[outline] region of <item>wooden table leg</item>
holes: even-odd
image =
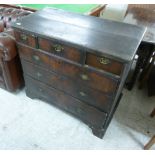
[[[127,83],[126,84],[128,90],[132,90],[133,87],[136,81],[138,75],[142,66],[143,60],[144,60],[144,56],[142,55],[144,55],[142,50],[139,48],[137,52],[138,56],[137,63],[136,61],[136,66],[132,76],[129,82]]]
[[[150,115],[152,117],[154,117],[155,115],[155,108],[154,108]]]
[[[139,87],[137,88],[141,89],[142,89],[142,88],[148,79],[152,70],[152,69],[154,65],[155,57],[153,56],[151,64],[150,61],[148,65],[147,63],[147,67],[143,69],[142,73],[141,74],[141,75],[139,82]]]
[[[150,148],[154,143],[155,145],[155,134],[148,143],[144,146],[144,150],[146,150],[150,149]]]
[[[146,43],[142,43],[139,48],[137,52],[138,56],[138,57],[135,69],[130,81],[126,84],[128,89],[128,90],[132,90],[133,87],[136,81],[138,75],[141,69],[146,67],[149,62],[150,58],[152,55],[154,51],[154,45],[153,45]],[[139,80],[141,80],[143,76],[144,73],[142,71],[142,75],[141,73]]]
[[[148,45],[150,44],[146,45],[145,51],[143,52],[145,52],[144,55],[143,65],[142,66],[143,70],[141,74],[140,73],[139,81],[142,79],[145,74],[145,69],[149,66],[151,57],[152,57],[153,53],[155,50],[155,46],[153,45]]]

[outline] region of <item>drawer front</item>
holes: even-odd
[[[32,50],[34,49],[28,47],[28,46],[23,45],[19,44],[21,45],[18,44],[18,49],[19,55],[20,57],[36,64],[42,66],[46,68],[49,68],[49,62],[50,64],[49,60],[49,56],[48,56],[45,54],[36,50]]]
[[[49,55],[46,53],[40,52],[37,50],[35,50],[26,46],[20,45],[18,47],[19,49],[20,57],[33,63],[37,64],[37,65],[45,67],[45,68],[61,74],[74,79],[74,80],[80,82],[78,83],[84,84],[91,87],[92,88],[102,91],[107,94],[111,95],[115,94],[118,84],[118,80],[111,76],[108,76],[102,73],[96,72],[94,70],[87,68],[81,67],[77,65],[63,61],[63,60],[51,55]]]
[[[37,40],[35,36],[33,35],[28,34],[24,32],[18,31],[15,30],[14,32],[17,43],[18,42],[25,44],[34,48],[37,48]]]
[[[107,71],[114,74],[119,75],[122,73],[123,69],[123,64],[120,62],[118,62],[114,60],[104,57],[100,56],[97,56],[93,54],[89,53],[87,53],[86,56],[86,65],[87,65],[100,69]]]
[[[82,63],[83,65],[85,57],[85,56],[82,55],[86,54],[84,52],[77,49],[73,47],[65,45],[61,43],[59,43],[55,41],[51,41],[46,39],[38,38],[39,46],[40,49],[46,51],[47,51],[58,56],[68,59],[72,61],[79,62],[77,63]]]
[[[26,91],[28,96],[34,94],[35,94],[36,97],[48,102],[49,102],[77,116],[84,121],[90,123],[92,126],[103,127],[104,124],[106,119],[107,114],[101,111],[78,100],[66,94],[61,91],[58,91],[57,89],[49,87],[46,85],[29,77],[30,76],[25,76],[26,86]]]
[[[53,72],[50,72],[44,69],[26,61],[22,60],[22,64],[25,75],[26,74],[34,78],[35,79],[47,84],[48,85],[65,92],[71,95],[72,96],[77,98],[91,105],[104,111],[109,112],[112,102],[112,97],[109,97],[102,92],[85,86],[86,85],[81,85],[81,84],[76,82],[70,78],[57,74]]]

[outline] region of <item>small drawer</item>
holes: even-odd
[[[22,43],[30,46],[34,48],[37,48],[37,40],[35,36],[33,35],[28,34],[24,32],[16,31],[14,31],[15,37],[17,41],[17,42],[21,42]]]
[[[123,67],[123,63],[110,59],[105,57],[99,56],[89,53],[87,53],[86,56],[86,63],[85,61],[86,65],[87,65],[100,69],[101,69],[114,74],[119,75],[122,73]]]
[[[70,60],[73,61],[80,63],[82,63],[83,65],[84,61],[84,52],[79,50],[79,49],[69,46],[65,45],[64,44],[49,40],[41,38],[38,38],[39,47],[40,49],[51,53],[56,55]]]
[[[48,68],[49,64],[49,57],[43,53],[39,52],[36,51],[38,50],[35,50],[29,47],[22,44],[18,43],[18,50],[20,58],[25,59],[38,65],[42,66],[46,68]]]

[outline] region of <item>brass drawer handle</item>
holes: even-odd
[[[39,61],[40,60],[39,56],[35,55],[32,56],[32,57],[34,61]]]
[[[79,94],[84,97],[85,96],[87,95],[83,92],[81,91],[80,90]]]
[[[28,38],[25,34],[21,34],[20,36],[21,40],[26,41],[28,40]]]
[[[54,46],[54,50],[59,53],[63,51],[64,49],[61,45],[55,44]]]
[[[81,74],[81,78],[84,80],[88,80],[88,76],[85,74]]]
[[[37,72],[36,74],[39,79],[42,75],[40,72]]]
[[[110,63],[110,60],[104,57],[101,57],[103,58],[99,58],[101,59],[99,60],[101,64],[102,64],[106,65]]]

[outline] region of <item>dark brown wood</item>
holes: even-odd
[[[14,32],[12,28],[10,27],[10,23],[30,14],[31,13],[30,10],[27,9],[25,10],[15,6],[11,5],[0,4],[0,87],[5,89],[9,91],[15,91],[23,86],[24,84],[21,65],[17,50],[16,45],[16,43],[14,37]]]
[[[41,98],[46,101],[55,104],[65,110],[70,112],[75,115],[77,115],[83,120],[87,122],[93,126],[98,128],[103,126],[104,125],[107,114],[94,108],[91,106],[89,106],[85,103],[68,95],[63,92],[48,86],[43,83],[40,82],[33,79],[28,76],[25,76],[25,79],[27,87],[27,95],[31,97],[31,92],[33,95],[33,97],[40,98]]]
[[[147,81],[153,68],[155,60],[155,54],[152,58],[152,61],[148,64],[147,65],[143,71],[141,75],[141,78],[139,82],[139,89],[142,89],[144,85]]]
[[[90,16],[83,15],[75,13],[73,13],[58,9],[45,8],[45,9],[38,11],[34,13],[30,16],[24,18],[24,20],[20,20],[11,26],[17,29],[22,27],[26,31],[34,34],[38,36],[46,38],[51,39],[53,38],[66,43],[71,46],[75,46],[88,51],[92,53],[98,53],[116,59],[120,61],[130,62],[134,58],[136,51],[138,47],[137,44],[139,44],[139,40],[141,40],[143,36],[145,31],[145,27],[141,27],[123,23],[105,20]]]
[[[24,86],[24,82],[22,72],[21,64],[18,54],[15,58],[7,62],[8,61],[3,61],[3,65],[4,69],[5,69],[4,74],[6,85],[7,90],[12,91],[16,91],[14,90],[19,89]]]
[[[151,57],[154,50],[154,45],[145,43],[143,43],[145,42],[141,43],[140,47],[137,52],[138,58],[136,64],[136,66],[131,79],[129,83],[128,84],[128,88],[130,91],[133,87],[136,81],[137,77],[139,74],[140,70],[142,70],[142,71],[139,77],[139,81],[141,81],[143,76],[146,73],[144,73],[146,69],[145,69],[148,65]],[[140,85],[139,88],[141,87]]]
[[[100,91],[91,88],[86,86],[83,84],[76,82],[72,79],[50,71],[50,73],[48,70],[28,62],[23,60],[22,63],[22,64],[24,71],[25,74],[30,76],[35,79],[45,83],[48,85],[53,87],[59,90],[64,91],[70,95],[83,101],[93,106],[106,112],[110,111],[110,109],[112,102],[113,99],[112,96],[109,96]]]
[[[15,37],[17,41],[25,44],[35,48],[37,47],[36,37],[33,35],[22,32],[16,31],[14,31]]]
[[[19,57],[17,53],[17,50],[15,41],[12,37],[7,34],[3,33],[1,33],[0,36],[0,70],[0,87],[5,89],[9,91],[14,91],[23,86],[23,79],[21,66]]]
[[[18,49],[22,63],[26,85],[26,90],[27,96],[34,98],[38,98],[53,104],[79,118],[89,126],[92,130],[93,134],[100,138],[102,138],[108,126],[119,103],[121,94],[125,81],[130,69],[135,52],[137,49],[144,33],[145,29],[135,26],[89,17],[55,9],[44,9],[34,14],[29,18],[25,18],[18,23],[14,23],[13,26],[15,30],[26,34],[33,35],[36,39],[36,47],[33,47],[25,42],[21,42],[18,38]],[[53,46],[55,43],[62,46],[56,46],[55,52],[53,52]],[[100,58],[101,66],[98,62],[98,58]]]
[[[76,81],[78,81],[82,84],[84,84],[91,87],[92,88],[102,91],[108,94],[114,94],[117,88],[118,83],[119,79],[105,74],[107,73],[101,73],[94,70],[90,68],[86,67],[85,68],[76,64],[73,64],[54,56],[54,55],[41,51],[39,53],[38,50],[36,50],[24,45],[18,44],[18,48],[20,53],[20,57],[26,60],[38,65],[46,68],[53,71],[66,76],[72,78]]]
[[[123,70],[123,64],[114,60],[107,58],[103,56],[98,56],[93,54],[87,53],[86,60],[86,64],[92,66],[96,68],[102,69],[106,71],[110,72],[117,75],[121,75],[121,74]]]
[[[84,60],[85,56],[84,58],[85,53],[80,51],[79,49],[73,47],[60,43],[57,41],[49,40],[41,38],[38,38],[39,48],[40,49],[46,51],[47,51],[61,57],[63,57],[72,61],[79,62],[77,63],[82,63],[83,65],[85,58]]]

